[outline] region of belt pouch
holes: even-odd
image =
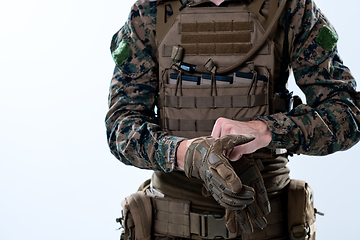
[[[146,195],[144,191],[139,191],[125,198],[122,202],[122,216],[119,220],[124,230],[121,237],[122,240],[126,240],[130,239],[135,240],[151,240],[152,212],[152,208],[150,196]]]
[[[305,181],[291,179],[291,180],[288,186],[288,230],[290,239],[295,240],[299,240],[303,239],[310,240],[314,240],[315,238],[316,225],[315,212],[313,198],[313,191]]]

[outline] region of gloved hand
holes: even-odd
[[[227,135],[220,138],[202,137],[195,139],[188,148],[185,157],[184,166],[184,170],[187,177],[195,177],[203,180],[204,185],[218,203],[225,208],[235,210],[241,210],[254,201],[254,188],[244,185],[225,156],[225,152],[233,148],[238,145],[247,143],[255,139],[253,135]]]
[[[247,156],[243,156],[240,160],[231,163],[235,171],[240,178],[243,184],[253,187],[255,191],[255,201],[242,210],[237,210],[235,215],[235,211],[228,209],[226,211],[226,219],[228,230],[233,233],[238,232],[239,226],[245,233],[249,234],[253,231],[252,222],[254,222],[258,227],[263,228],[266,226],[267,222],[264,216],[270,213],[271,209],[265,186],[260,171],[263,166],[259,159],[258,164],[254,159]]]

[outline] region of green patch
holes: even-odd
[[[123,40],[122,40],[119,45],[116,49],[116,50],[112,52],[112,56],[115,62],[118,66],[122,65],[132,54],[132,51],[129,45]]]
[[[334,48],[338,40],[338,37],[335,32],[332,31],[328,26],[324,25],[320,30],[318,35],[315,40],[318,43],[326,50],[328,51],[332,51]]]

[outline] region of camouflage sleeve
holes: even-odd
[[[281,113],[259,118],[267,123],[273,134],[273,139],[268,148],[286,148],[294,153],[312,155],[324,155],[349,148],[359,141],[360,133],[358,128],[360,113],[354,102],[356,83],[348,68],[344,65],[339,56],[336,45],[338,38],[337,33],[312,0],[290,0],[288,12],[289,26],[289,52],[290,60],[296,82],[306,97],[306,104],[301,104],[288,113]]]
[[[110,86],[109,101],[109,110],[105,119],[107,134],[108,144],[113,155],[125,164],[134,166],[145,169],[154,169],[167,172],[174,170],[175,160],[175,153],[178,143],[183,139],[166,135],[157,124],[154,109],[158,86],[156,67],[157,63],[155,57],[155,47],[153,35],[153,30],[155,25],[156,9],[156,3],[151,3],[145,0],[139,0],[133,6],[128,20],[125,24],[113,37],[111,45],[111,52],[116,65]]]

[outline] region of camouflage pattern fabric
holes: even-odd
[[[337,35],[333,27],[312,0],[288,0],[286,9],[279,24],[278,32],[287,29],[289,46],[287,53],[289,60],[289,66],[293,70],[296,82],[306,96],[306,105],[302,104],[287,113],[279,113],[268,116],[261,116],[257,119],[266,122],[273,134],[272,140],[268,148],[287,148],[291,153],[313,155],[324,155],[349,148],[357,142],[360,136],[356,119],[360,114],[359,110],[351,96],[355,92],[356,84],[355,80],[340,58],[336,45]],[[176,146],[184,139],[174,136],[169,136],[158,125],[154,109],[158,89],[156,51],[154,36],[156,20],[156,2],[150,2],[146,0],[138,0],[133,6],[127,22],[113,37],[111,45],[111,51],[117,64],[111,81],[109,99],[109,109],[106,119],[107,137],[111,152],[124,163],[141,168],[170,172],[175,169]],[[277,66],[281,66],[283,38],[276,41],[279,54]],[[280,69],[276,69],[275,79],[281,75]],[[288,18],[288,25],[285,24],[285,18]]]

